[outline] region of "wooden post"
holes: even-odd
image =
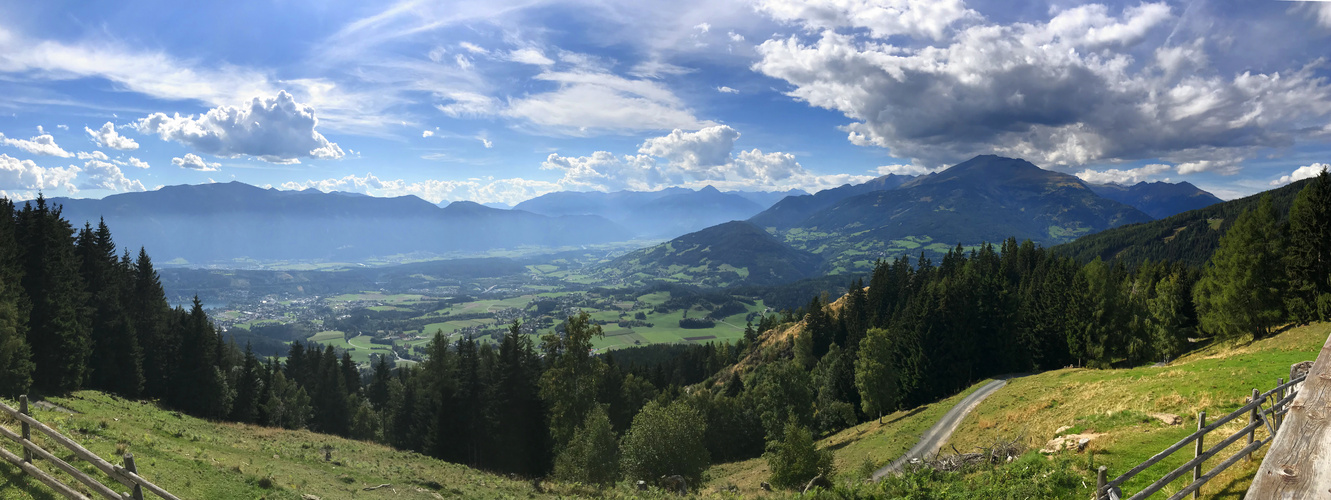
[[[137,474],[137,471],[134,458],[132,453],[126,453],[123,458],[125,465],[125,469],[130,472]],[[142,488],[137,483],[133,487],[131,495],[134,500],[143,500]]]
[[[1259,417],[1258,412],[1260,406],[1254,406],[1249,415],[1249,424],[1250,426],[1257,421]],[[1249,431],[1247,439],[1247,444],[1250,445],[1254,442],[1256,427]],[[1258,389],[1254,388],[1252,391],[1250,402],[1256,401],[1260,395]],[[1250,452],[1244,458],[1251,463],[1252,457],[1252,453]]]
[[[1106,491],[1107,487],[1107,466],[1101,465],[1097,470],[1097,484],[1095,496],[1096,500],[1105,500],[1108,496]]]
[[[31,441],[31,432],[29,424],[26,422],[22,422],[21,427],[21,435],[24,440]],[[27,395],[20,395],[20,413],[27,415],[29,414],[28,402]],[[24,463],[32,463],[32,452],[25,447],[24,448]]]
[[[1199,435],[1196,441],[1195,448],[1195,453],[1194,457],[1200,456],[1204,450],[1204,435]],[[1200,432],[1205,426],[1206,416],[1206,412],[1203,411],[1198,414],[1197,428]],[[1194,468],[1193,477],[1193,482],[1198,481],[1202,474],[1202,463],[1199,462]],[[1193,491],[1193,500],[1198,500],[1200,493],[1200,487]]]
[[[1283,415],[1278,412],[1280,408],[1279,404],[1274,405],[1273,415],[1274,417],[1273,421],[1274,428],[1278,431],[1283,420]],[[1277,403],[1284,399],[1286,392],[1285,388],[1280,388],[1277,392],[1276,399]],[[1284,378],[1278,378],[1277,387],[1284,386]]]

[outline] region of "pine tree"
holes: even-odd
[[[260,365],[250,346],[247,342],[244,353],[244,361],[236,378],[236,396],[231,410],[230,419],[238,422],[253,423],[258,421],[259,406],[262,381],[260,371]]]
[[[1302,323],[1319,319],[1323,321],[1331,320],[1331,174],[1325,169],[1297,195],[1289,214],[1289,237],[1285,261],[1289,280],[1288,310],[1293,319]]]
[[[1283,252],[1283,239],[1278,227],[1270,195],[1265,195],[1257,208],[1241,214],[1220,241],[1220,245],[1206,267],[1194,290],[1194,298],[1202,328],[1220,336],[1230,338],[1248,335],[1258,338],[1266,337],[1283,317],[1284,270],[1280,263]]]
[[[617,480],[619,471],[619,444],[603,405],[597,405],[588,414],[582,425],[578,427],[571,442],[559,454],[555,462],[554,475],[562,480],[595,485],[611,485]]]
[[[868,331],[859,348],[859,357],[855,364],[855,383],[859,391],[863,413],[869,416],[881,418],[885,414],[894,410],[897,406],[899,376],[895,367],[894,354],[889,333],[886,329],[876,328]]]
[[[141,247],[133,268],[132,292],[128,295],[127,306],[131,321],[138,337],[143,354],[144,394],[148,397],[171,401],[177,396],[170,391],[176,386],[172,379],[180,365],[180,336],[171,331],[172,315],[159,277],[146,250]]]
[[[549,364],[540,381],[540,393],[548,408],[550,430],[556,449],[562,448],[572,437],[576,427],[584,421],[586,415],[596,403],[601,375],[605,366],[600,359],[590,355],[592,338],[602,336],[601,327],[591,321],[590,315],[584,311],[568,318],[564,324],[564,334],[552,333],[542,337],[541,347]]]
[[[103,220],[94,231],[87,223],[79,234],[76,245],[80,260],[80,270],[91,304],[91,336],[94,354],[90,361],[92,387],[133,398],[140,394],[144,384],[143,361],[137,334],[127,309],[122,303],[122,299],[131,289],[132,274],[122,266],[108,228]]]

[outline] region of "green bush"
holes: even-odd
[[[621,467],[626,479],[654,481],[662,476],[681,475],[692,485],[699,485],[704,470],[709,466],[710,458],[704,440],[706,422],[696,410],[683,400],[678,400],[665,407],[656,401],[648,402],[634,419],[622,443]]]
[[[821,474],[829,478],[833,470],[833,453],[829,450],[818,450],[809,430],[792,419],[786,424],[783,441],[770,443],[766,456],[771,472],[770,482],[774,487],[792,489],[801,487],[816,476]]]

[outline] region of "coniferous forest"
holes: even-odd
[[[759,317],[737,344],[660,346],[595,356],[590,343],[602,328],[582,312],[535,342],[516,325],[496,343],[436,336],[423,363],[397,368],[379,356],[370,371],[361,371],[346,352],[293,341],[285,359],[260,359],[250,349],[223,341],[196,299],[190,309],[170,308],[148,253],[117,249],[106,224],[75,228],[41,198],[20,206],[0,201],[0,393],[57,394],[88,388],[144,399],[205,418],[311,430],[373,441],[488,470],[600,484],[678,474],[696,482],[709,464],[766,455],[780,484],[798,484],[832,465],[811,448],[812,439],[897,409],[928,404],[989,376],[1078,366],[1111,367],[1147,364],[1180,355],[1196,337],[1261,338],[1286,325],[1331,318],[1331,180],[1325,172],[1301,190],[1285,215],[1268,198],[1237,216],[1204,266],[1149,258],[1140,262],[1084,261],[1014,239],[973,249],[955,248],[936,261],[923,257],[880,261],[867,280],[855,280],[844,298],[812,297],[804,307]]]

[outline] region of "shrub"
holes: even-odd
[[[774,487],[792,489],[801,487],[817,475],[830,476],[833,470],[833,456],[830,450],[818,450],[809,430],[792,419],[786,425],[783,440],[770,443],[766,456],[771,472],[770,482]]]

